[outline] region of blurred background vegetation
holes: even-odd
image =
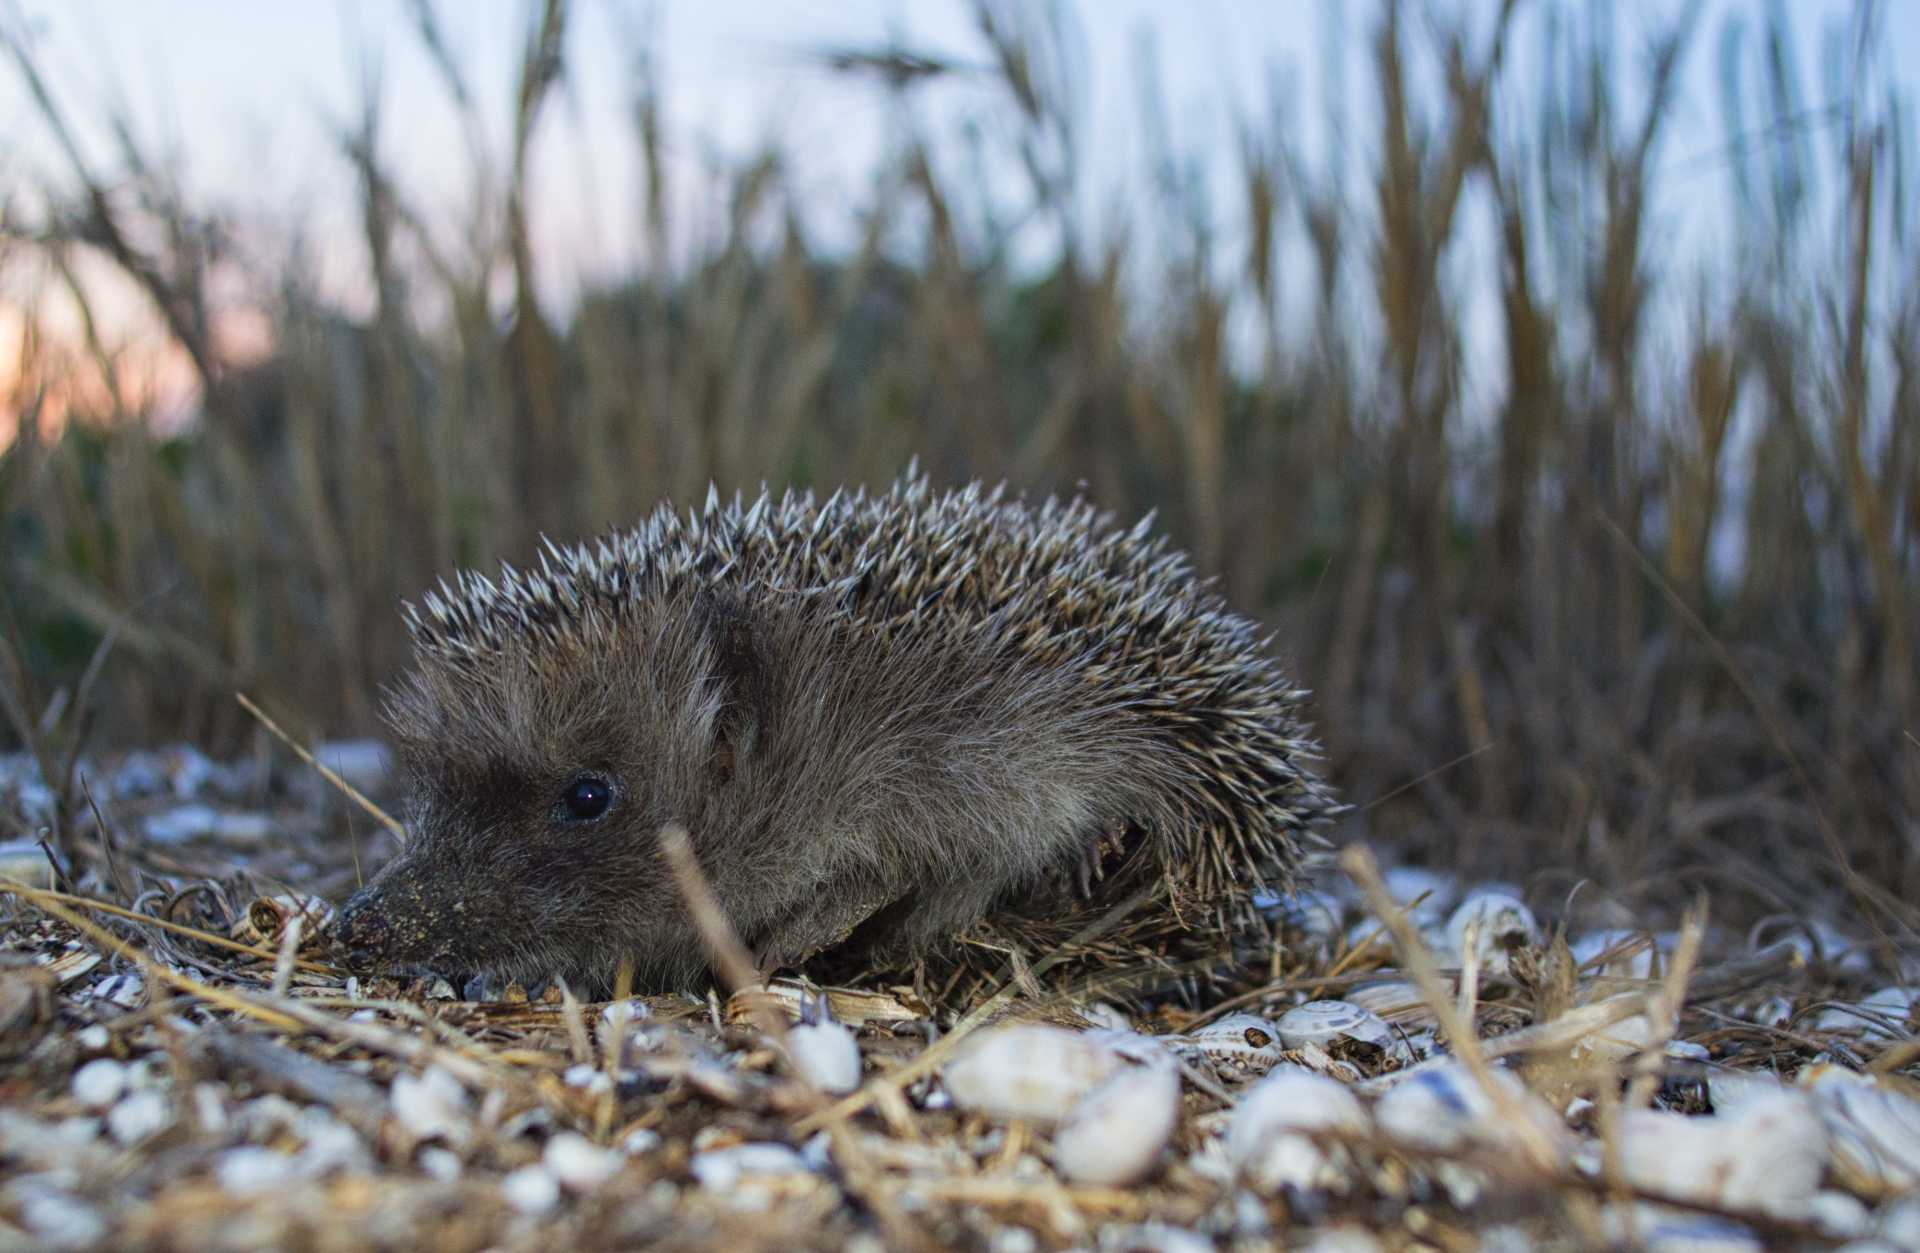
[[[1809,92],[1779,5],[1709,30],[1696,5],[1626,52],[1601,5],[1539,1],[1538,46],[1513,48],[1513,6],[1371,6],[1353,23],[1370,107],[1309,162],[1285,109],[1247,115],[1227,155],[1181,150],[1148,83],[1139,106],[1151,188],[1087,224],[1080,117],[1064,84],[1073,28],[1044,6],[977,1],[978,64],[898,45],[821,50],[821,67],[900,101],[900,119],[847,248],[815,241],[806,197],[777,148],[719,171],[726,195],[696,222],[678,213],[660,153],[671,138],[655,48],[632,49],[631,123],[645,190],[631,220],[651,259],[559,303],[542,299],[527,206],[561,191],[527,173],[569,72],[567,3],[532,9],[506,144],[488,142],[480,95],[427,3],[409,11],[448,97],[471,123],[466,229],[430,227],[405,171],[383,164],[379,92],[337,134],[337,176],[356,188],[371,310],[344,308],[297,259],[267,265],[119,120],[114,159],[90,162],[23,25],[7,26],[5,54],[66,163],[59,180],[7,198],[0,268],[29,265],[87,309],[83,266],[111,266],[144,294],[200,388],[194,421],[160,425],[117,385],[116,349],[85,318],[78,352],[22,329],[9,400],[17,431],[0,460],[8,726],[14,746],[189,739],[228,751],[258,733],[231,696],[243,688],[307,736],[377,731],[378,689],[406,657],[397,604],[455,567],[526,557],[540,533],[576,537],[718,486],[883,484],[916,452],[939,481],[981,476],[1040,492],[1084,490],[1126,516],[1151,507],[1237,605],[1271,622],[1316,698],[1331,772],[1358,810],[1350,829],[1463,867],[1588,874],[1667,897],[1705,887],[1764,913],[1843,889],[1863,908],[1920,899],[1920,769],[1913,625],[1920,495],[1920,253],[1913,236],[1911,103],[1881,68],[1878,11],[1862,4],[1830,52],[1829,91]],[[1682,53],[1706,40],[1731,145],[1702,162],[1663,146]],[[908,105],[955,74],[979,87],[975,153],[938,152]],[[1677,195],[1726,197],[1731,231],[1675,258],[1654,206]],[[235,352],[219,323],[237,273],[254,294],[264,348]],[[1219,231],[1221,186],[1242,229]]]

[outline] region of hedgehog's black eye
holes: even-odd
[[[570,781],[562,792],[556,815],[565,821],[588,822],[601,818],[610,808],[615,795],[613,786],[607,779],[597,775],[583,774]]]

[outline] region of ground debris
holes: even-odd
[[[0,907],[0,1248],[598,1248],[1233,1248],[1584,1247],[1708,1239],[1728,1248],[1899,1239],[1920,1202],[1920,1054],[1911,964],[1823,919],[1737,935],[1689,919],[1565,916],[1550,895],[1403,867],[1380,878],[1407,920],[1392,928],[1330,861],[1300,896],[1267,900],[1273,948],[1106,986],[929,987],[901,972],[827,989],[784,975],[726,997],[683,994],[586,1001],[563,987],[454,988],[446,979],[364,980],[332,967],[324,935],[340,877],[309,816],[285,829],[181,844],[115,840],[113,866],[59,885],[13,882]],[[101,791],[112,805],[285,802],[237,770],[180,753],[137,760]]]

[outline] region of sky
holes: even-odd
[[[166,0],[0,0],[0,19],[26,31],[92,162],[110,171],[114,144],[104,122],[118,106],[133,118],[144,143],[175,159],[195,197],[302,223],[328,281],[348,304],[360,298],[353,181],[335,142],[377,79],[386,122],[382,153],[418,205],[451,221],[469,180],[459,121],[400,0]],[[672,166],[695,210],[709,154],[743,155],[776,140],[829,232],[838,208],[861,204],[891,127],[897,124],[882,93],[828,73],[810,52],[889,41],[977,62],[984,57],[967,5],[950,0],[688,0],[579,0],[569,49],[569,93],[545,119],[536,152],[533,232],[550,297],[561,301],[585,274],[631,266],[646,246],[636,216],[638,175],[629,114],[633,52],[650,29],[663,76]],[[1142,191],[1141,48],[1151,42],[1177,148],[1223,159],[1233,152],[1236,116],[1267,117],[1279,82],[1285,117],[1310,163],[1329,144],[1367,142],[1365,44],[1374,6],[1326,0],[1069,0],[1076,97],[1088,128],[1081,138],[1086,211]],[[1677,235],[1714,238],[1714,154],[1724,150],[1713,57],[1727,18],[1744,18],[1755,35],[1770,6],[1755,0],[1707,0],[1704,26],[1691,51],[1663,158],[1686,176],[1672,181]],[[529,7],[520,0],[438,0],[438,13],[488,115],[496,150],[502,147]],[[65,177],[60,158],[9,65],[0,68],[0,176],[9,186]],[[1782,0],[1807,80],[1818,85],[1823,32],[1844,21],[1850,0]],[[1889,0],[1882,49],[1910,90],[1920,76],[1920,0]],[[1621,0],[1612,10],[1624,47],[1635,48],[1677,11],[1680,0]],[[0,363],[9,357],[25,317],[18,287],[0,287]],[[928,105],[928,124],[938,129],[970,110],[964,86]],[[1325,102],[1338,84],[1353,124],[1343,137],[1327,130]],[[1467,11],[1484,31],[1494,0],[1464,0],[1441,10]],[[1345,24],[1344,65],[1329,55],[1329,23]],[[1582,0],[1534,0],[1532,20],[1551,2],[1568,12],[1596,12]],[[1523,58],[1531,36],[1523,23],[1514,43]]]

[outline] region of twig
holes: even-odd
[[[58,891],[36,888],[0,876],[0,890],[17,894],[38,905],[48,901],[77,906],[174,933],[214,946],[269,961],[277,960],[278,951],[261,946],[252,946],[216,934],[94,899]],[[295,962],[296,967],[313,973],[328,974],[336,973],[332,967],[306,960]]]
[[[408,837],[404,826],[328,767],[316,759],[311,752],[291,738],[283,729],[243,692],[236,691],[235,696],[238,703],[307,764],[311,766],[376,820],[380,822],[404,845]]]
[[[668,822],[660,830],[658,840],[678,888],[718,974],[734,993],[762,982],[754,962],[732,926],[697,862],[686,827],[678,822]],[[826,1126],[848,1190],[874,1211],[893,1246],[932,1250],[936,1245],[877,1185],[879,1179],[844,1121],[834,1119]],[[773,1042],[787,1072],[800,1085],[816,1115],[825,1108],[826,1096],[793,1060],[787,1044],[787,1020],[768,998],[752,998],[746,1009]]]
[[[1383,882],[1373,855],[1364,846],[1352,845],[1341,854],[1340,863],[1360,887],[1372,911],[1390,928],[1402,963],[1445,1032],[1454,1056],[1463,1064],[1513,1129],[1534,1165],[1544,1171],[1555,1169],[1559,1156],[1555,1147],[1525,1110],[1518,1108],[1510,1093],[1493,1078],[1473,1021],[1461,1012],[1462,1007],[1444,988],[1431,955]]]
[[[1703,899],[1687,914],[1679,941],[1659,992],[1649,998],[1649,1020],[1652,1028],[1647,1043],[1635,1065],[1635,1075],[1624,1098],[1626,1109],[1638,1108],[1649,1103],[1657,1089],[1664,1062],[1666,1046],[1677,1030],[1686,995],[1686,985],[1698,956],[1704,931],[1706,907]]]

